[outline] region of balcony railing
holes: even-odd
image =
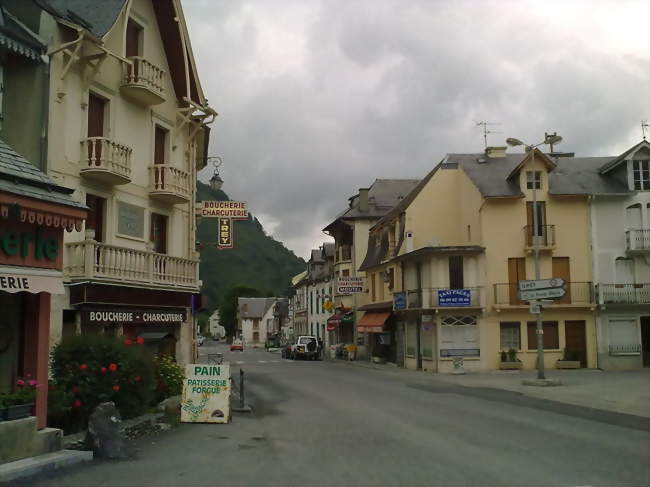
[[[628,251],[633,252],[646,252],[650,251],[650,229],[635,229],[626,231],[626,246]]]
[[[104,244],[93,240],[66,244],[67,258],[66,275],[73,280],[84,279],[95,279],[116,282],[143,284],[165,287],[171,287],[198,288],[198,282],[197,271],[198,261],[152,252]]]
[[[123,73],[122,92],[139,102],[147,106],[159,104],[165,101],[165,91],[164,87],[165,71],[142,57],[128,57],[133,64],[123,63]]]
[[[594,292],[592,282],[567,282],[565,285],[565,294],[562,298],[554,299],[552,305],[588,305],[594,303]],[[494,284],[494,291],[495,305],[500,306],[500,305],[521,306],[527,305],[527,302],[520,300],[518,296],[518,282],[512,283],[500,283]]]
[[[150,167],[150,196],[172,204],[187,203],[191,197],[191,191],[190,176],[188,172],[168,164],[155,164]]]
[[[555,225],[538,225],[536,230],[533,225],[527,225],[523,227],[525,240],[525,247],[528,249],[532,249],[535,245],[537,243],[541,249],[550,249],[555,247]]]
[[[351,246],[347,245],[343,245],[338,248],[336,255],[336,262],[341,262],[350,261],[352,253],[351,252]]]
[[[427,309],[453,307],[481,307],[481,287],[476,287],[460,289],[451,289],[447,287],[441,287],[439,288],[429,288],[407,291],[406,296],[406,309]]]
[[[597,284],[598,300],[599,304],[650,304],[650,283],[642,283],[638,284]]]
[[[132,149],[124,145],[115,142],[105,137],[89,137],[81,141],[81,161],[82,167],[80,172],[83,176],[103,182],[116,185],[129,183],[131,180],[131,163]]]

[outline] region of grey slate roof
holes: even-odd
[[[11,51],[33,61],[43,62],[42,56],[45,51],[45,44],[43,40],[4,8],[0,7],[0,47]]]
[[[238,313],[240,318],[255,318],[259,319],[263,317],[269,309],[274,305],[276,298],[272,297],[263,298],[253,297],[238,297]],[[247,304],[246,308],[243,307]]]
[[[0,138],[0,191],[46,201],[53,203],[85,209],[86,206],[73,200],[71,196],[73,190],[58,185],[36,167],[16,152]]]
[[[111,29],[125,5],[127,0],[33,0],[37,4],[54,16],[60,19],[73,23],[82,27],[98,38],[102,38]]]
[[[322,251],[323,257],[327,258],[328,257],[334,257],[335,251],[335,244],[332,242],[325,242],[323,245]]]

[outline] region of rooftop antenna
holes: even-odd
[[[650,128],[650,125],[647,120],[642,120],[641,123],[642,134],[643,140],[646,140],[646,128]]]
[[[500,132],[499,132],[488,130],[487,126],[490,125],[498,125],[501,123],[495,122],[481,121],[479,122],[475,122],[477,127],[478,126],[482,126],[483,128],[484,145],[486,149],[488,147],[487,140],[487,135],[489,134],[502,133]]]
[[[549,144],[549,152],[552,153],[554,152],[554,144],[558,144],[562,141],[561,136],[558,141],[558,139],[557,132],[549,133],[550,132],[545,132],[545,138],[544,136],[545,143]]]

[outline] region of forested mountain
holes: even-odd
[[[203,294],[208,298],[207,307],[210,311],[219,306],[221,298],[232,286],[242,285],[257,289],[263,295],[281,296],[287,294],[291,278],[305,269],[306,263],[280,242],[267,235],[259,221],[254,216],[254,209],[248,208],[253,218],[241,221],[233,221],[234,248],[218,250],[215,246],[217,239],[217,218],[202,218],[198,226],[197,239],[203,246],[201,251],[200,278],[203,282]],[[210,200],[231,200],[222,190],[216,191],[203,183],[197,182],[197,201]]]

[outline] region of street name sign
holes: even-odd
[[[564,287],[565,283],[564,279],[560,278],[550,278],[552,279],[530,280],[522,280],[518,281],[518,287],[520,291],[529,291],[541,289],[554,288],[559,288]]]
[[[563,297],[566,293],[565,289],[561,288],[550,288],[548,289],[540,289],[528,291],[520,291],[519,294],[521,300],[529,301],[533,300],[559,298]]]
[[[345,277],[337,279],[337,294],[347,294],[362,293],[363,289],[364,277]]]
[[[230,377],[230,364],[215,365],[211,364],[186,364],[185,369],[185,377],[183,384],[181,411],[181,421],[195,423],[228,423],[230,414],[230,392],[231,388]]]

